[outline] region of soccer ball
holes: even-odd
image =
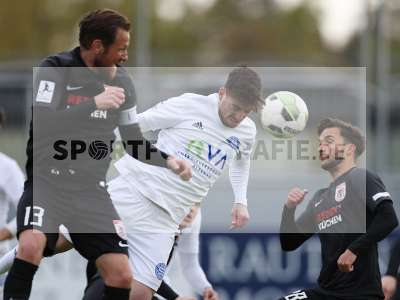
[[[280,138],[291,138],[303,131],[308,120],[308,110],[307,106],[301,97],[294,93],[286,91],[280,91],[272,94],[266,98],[265,105],[261,111],[261,115],[260,115],[262,127],[268,132],[274,136]]]

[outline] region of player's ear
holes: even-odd
[[[96,55],[102,54],[104,51],[104,47],[102,41],[100,39],[96,39],[94,40],[93,40],[92,44],[92,48],[95,52]]]
[[[356,146],[353,144],[348,144],[347,147],[348,145],[346,152],[347,155],[354,155],[352,156],[356,157]]]
[[[219,100],[223,100],[222,99],[224,96],[226,92],[226,89],[223,87],[222,86],[219,90]]]

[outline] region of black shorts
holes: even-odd
[[[303,299],[308,300],[339,300],[341,299],[335,297],[326,295],[320,292],[316,289],[303,289],[305,290],[301,290],[295,291],[279,299],[280,300],[299,300]]]
[[[35,229],[45,233],[47,239],[46,252],[49,256],[54,250],[58,238],[59,226],[62,224],[68,228],[72,240],[75,248],[84,258],[91,260],[96,259],[103,254],[108,253],[122,253],[127,255],[127,243],[124,237],[123,227],[119,217],[112,203],[109,195],[105,187],[98,184],[89,185],[78,191],[51,184],[45,180],[34,179],[36,184],[26,183],[25,188],[17,209],[17,232],[18,236],[22,231],[29,229]]]
[[[373,300],[384,299],[380,297],[363,297],[365,296],[358,298],[357,296],[351,295],[345,296],[347,297],[341,296],[342,297],[330,295],[324,293],[317,287],[315,288],[307,289],[295,291],[290,294],[279,299],[280,300],[298,300],[302,299],[309,300],[350,300],[348,299],[355,300]]]

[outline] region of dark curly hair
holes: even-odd
[[[342,136],[346,142],[350,143],[355,145],[356,149],[356,157],[360,156],[364,152],[366,140],[360,129],[356,127],[349,123],[339,119],[332,118],[328,118],[320,121],[318,128],[318,135],[320,135],[325,129],[330,128],[338,128]]]
[[[88,13],[88,14],[83,17],[79,24],[80,31],[79,34],[79,41],[81,46],[86,49],[90,48],[92,42],[96,39],[100,39],[103,43],[104,47],[107,47],[112,44],[115,40],[118,28],[121,28],[129,32],[131,26],[129,20],[123,15],[113,10],[109,9],[100,9]]]

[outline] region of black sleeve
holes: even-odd
[[[162,167],[166,167],[166,163],[167,155],[153,147],[151,143],[144,138],[136,119],[137,109],[137,98],[136,93],[132,79],[124,69],[119,69],[119,75],[117,79],[117,84],[123,87],[125,92],[125,101],[120,109],[119,126],[119,130],[122,140],[125,144],[126,152],[134,158],[142,162],[152,165]]]
[[[40,134],[50,134],[54,133],[61,134],[60,129],[67,128],[71,121],[75,119],[89,118],[91,112],[92,112],[97,108],[93,98],[67,109],[61,105],[62,103],[65,92],[68,69],[67,67],[56,67],[52,61],[46,60],[39,67],[34,69],[33,90],[33,122],[37,130],[40,130]]]
[[[145,163],[156,166],[162,167],[166,167],[168,155],[160,151],[153,147],[151,143],[144,138],[142,133],[138,124],[130,124],[132,125],[119,126],[119,130],[121,135],[122,140],[125,144],[126,152],[133,157],[138,160]]]
[[[156,293],[161,296],[168,300],[174,300],[180,296],[167,284],[163,281],[162,281],[160,286]]]
[[[390,194],[387,191],[385,186],[380,177],[373,173],[366,170],[365,184],[360,186],[365,187],[367,208],[373,213],[380,203],[385,202],[383,201],[388,201],[392,202]]]
[[[389,276],[397,277],[398,273],[399,273],[400,259],[400,238],[398,238],[394,244],[391,249],[389,263],[388,262],[388,267],[386,273],[386,275],[391,275]]]
[[[296,249],[300,246],[315,233],[315,225],[312,206],[313,206],[314,200],[317,196],[318,192],[309,202],[305,211],[301,214],[299,218],[295,221],[295,212],[296,208],[288,208],[285,204],[282,214],[281,222],[280,227],[280,240],[282,249],[286,251],[291,251]]]
[[[369,227],[367,228],[366,233],[362,234],[359,238],[355,240],[349,245],[348,249],[357,255],[359,253],[363,252],[368,251],[373,244],[375,244],[383,239],[393,231],[398,225],[398,221],[391,201],[387,200],[385,201],[381,201],[374,209],[375,214]]]

